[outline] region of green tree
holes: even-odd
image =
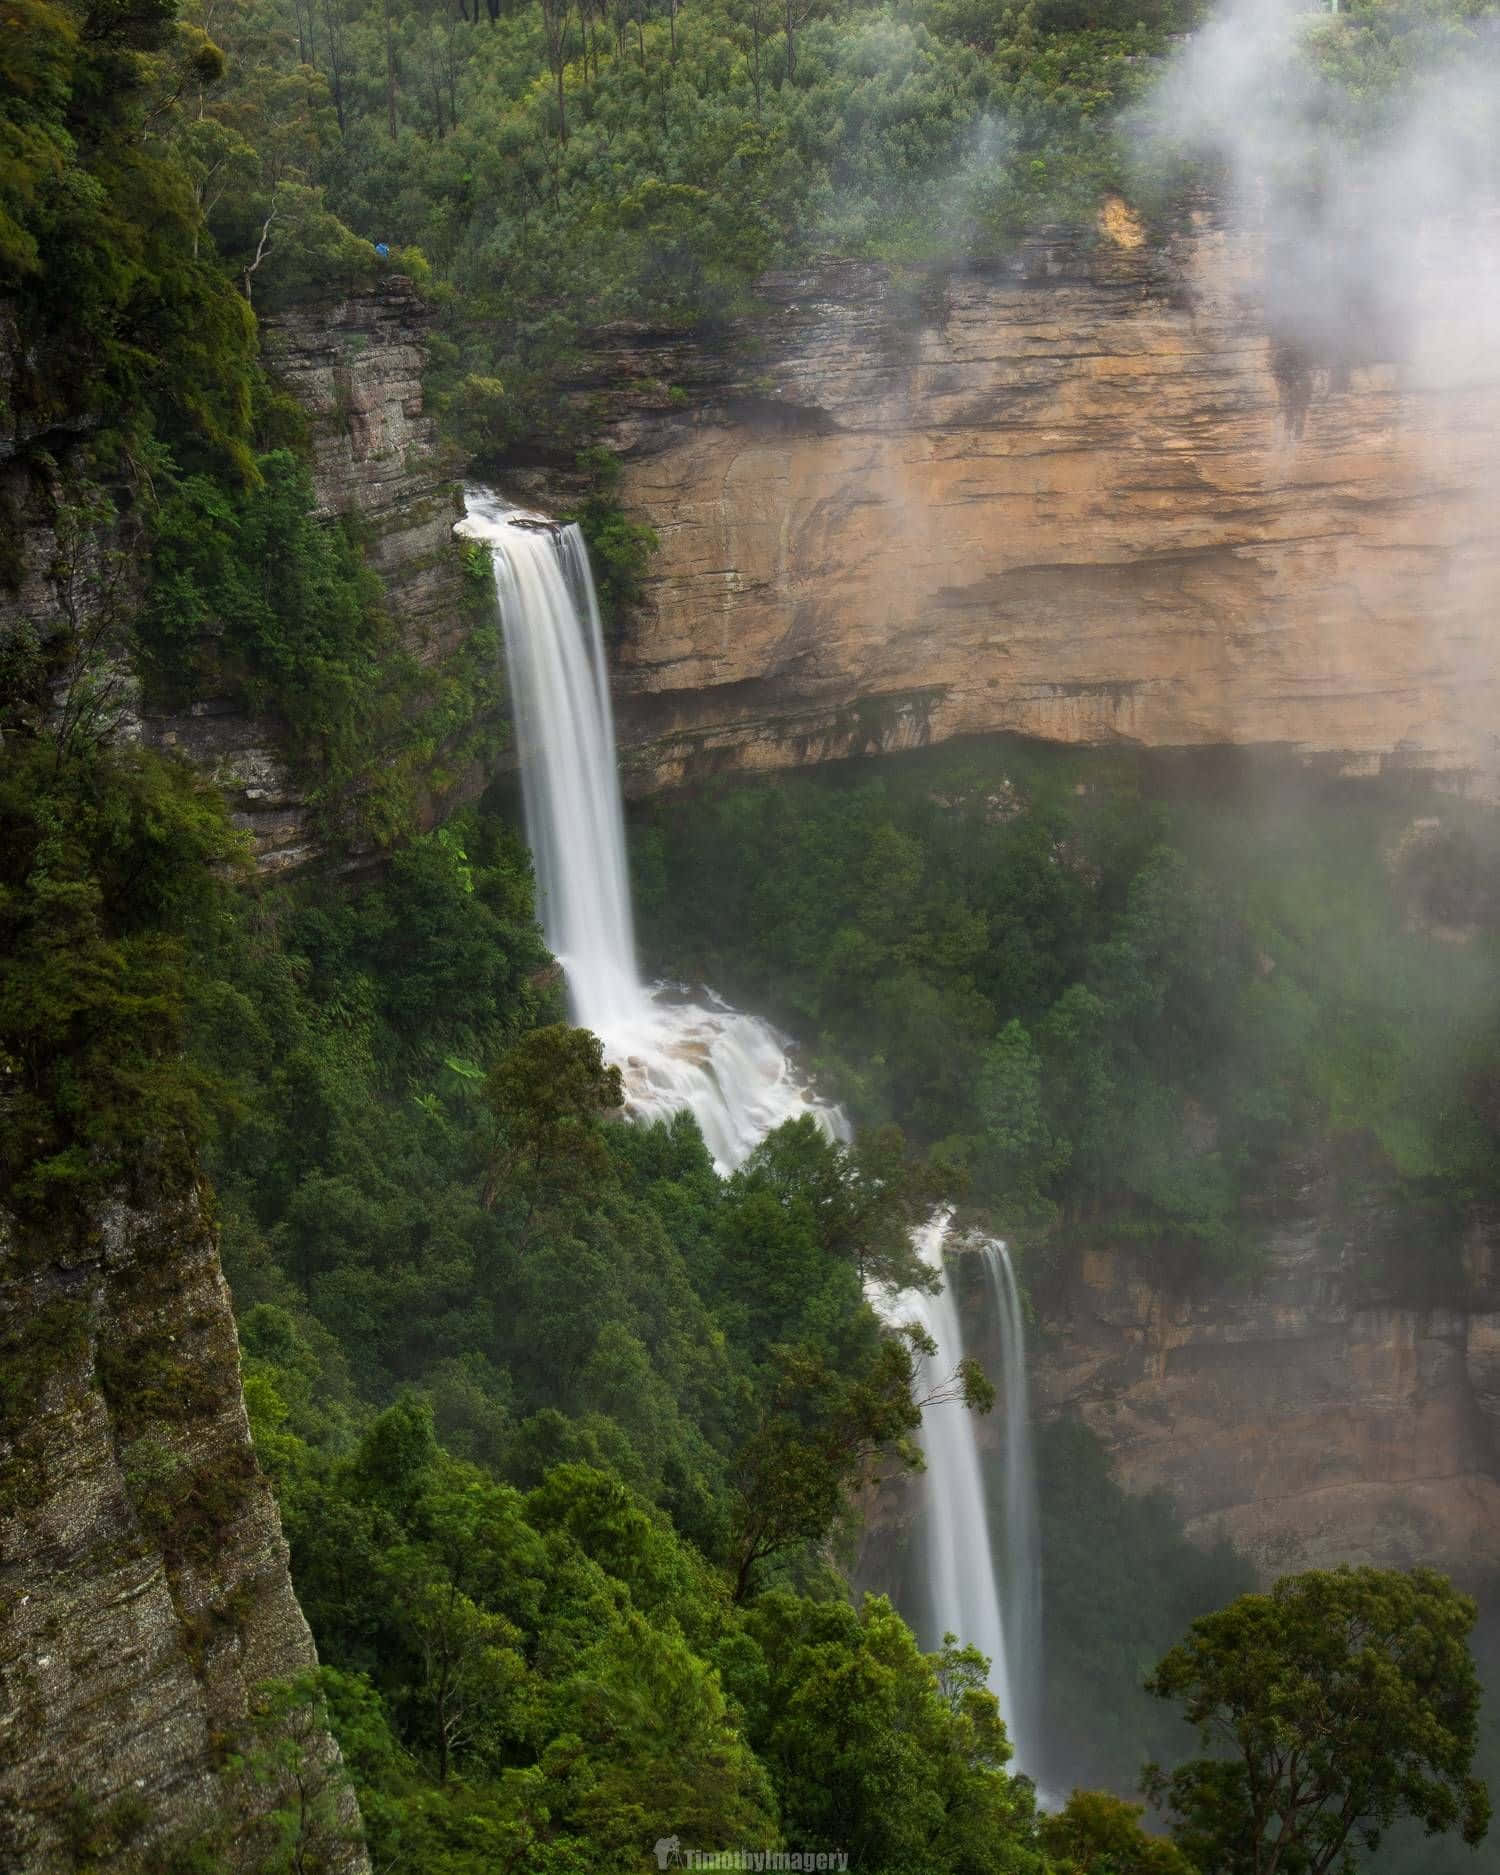
[[[138,750],[63,751],[50,743],[14,738],[0,750],[0,1182],[13,1203],[35,1206],[96,1193],[119,1177],[190,1176],[207,1119],[204,1097],[213,1084],[181,1061],[191,976],[187,936],[210,913],[220,886],[213,869],[241,856],[240,842],[226,821],[221,798],[184,764]]]
[[[750,1592],[758,1566],[802,1544],[822,1542],[879,1462],[892,1457],[912,1467],[921,1462],[911,1440],[925,1406],[962,1399],[966,1406],[988,1411],[994,1395],[978,1367],[968,1361],[924,1396],[914,1395],[914,1348],[932,1354],[936,1346],[916,1327],[882,1340],[862,1371],[846,1375],[830,1365],[822,1349],[784,1348],[773,1350],[777,1373],[753,1430],[739,1452],[734,1469],[735,1599],[742,1602]]]
[[[1458,1829],[1470,1845],[1485,1837],[1491,1808],[1486,1787],[1471,1775],[1480,1690],[1468,1643],[1476,1606],[1433,1570],[1342,1569],[1282,1578],[1269,1593],[1247,1595],[1194,1623],[1186,1640],[1162,1659],[1148,1687],[1161,1698],[1178,1700],[1211,1754],[1181,1765],[1169,1775],[1148,1766],[1145,1786],[1170,1813],[1174,1837],[1198,1867],[1231,1875],[1319,1875],[1332,1868],[1353,1868],[1356,1848],[1375,1852],[1385,1831],[1401,1817],[1416,1818],[1431,1835]]]
[[[621,1107],[624,1087],[618,1068],[604,1064],[602,1043],[590,1031],[554,1024],[529,1032],[502,1057],[485,1082],[484,1098],[494,1118],[494,1131],[487,1157],[482,1202],[489,1208],[504,1194],[520,1199],[528,1222],[538,1205],[599,1181],[608,1165],[607,1153],[597,1125],[602,1116]]]
[[[1057,1207],[1046,1195],[1049,1183],[1067,1166],[1068,1141],[1056,1139],[1046,1121],[1042,1061],[1028,1031],[1019,1020],[1011,1020],[984,1053],[976,1096],[977,1113],[983,1128],[976,1172],[985,1192],[993,1195],[998,1215],[1007,1227],[1044,1227],[1055,1217]]]
[[[1039,1819],[1039,1837],[1057,1875],[1193,1875],[1192,1867],[1178,1846],[1165,1839],[1148,1835],[1141,1826],[1142,1808],[1104,1791],[1074,1790],[1063,1810]]]
[[[781,1798],[786,1837],[805,1848],[844,1850],[854,1867],[895,1875],[1001,1875],[1041,1868],[1031,1844],[1031,1787],[1005,1773],[1011,1750],[994,1698],[983,1683],[987,1663],[974,1650],[951,1647],[927,1657],[884,1597],[867,1597],[858,1611],[842,1601],[821,1602],[777,1590],[757,1598],[744,1623],[760,1654],[753,1678],[745,1660],[727,1674],[744,1701],[751,1743],[770,1768]]]

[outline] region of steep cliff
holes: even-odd
[[[1495,598],[1500,595],[1500,505],[1494,501],[1500,362],[1462,343],[1462,308],[1433,304],[1408,355],[1372,362],[1354,334],[1347,356],[1306,357],[1269,333],[1264,240],[1210,220],[1159,252],[1118,212],[1094,243],[1040,241],[1003,268],[903,272],[875,264],[837,264],[763,282],[771,315],[711,341],[616,333],[602,343],[579,397],[604,398],[627,510],[661,537],[641,612],[616,650],[616,681],[624,755],[638,793],[727,769],[773,767],[999,729],[1074,742],[1281,744],[1358,771],[1414,765],[1495,786]]]
[[[241,1388],[236,1337],[213,1232],[196,1192],[133,1205],[122,1198],[98,1210],[79,1243],[64,1256],[5,1222],[0,1232],[0,1868],[42,1875],[79,1868],[157,1870],[192,1850],[222,1869],[255,1868],[279,1831],[323,1868],[366,1869],[354,1807],[316,1708],[290,1686],[317,1664],[310,1635],[292,1592],[277,1509],[251,1449]]]
[[[438,443],[435,421],[425,412],[421,379],[432,315],[406,278],[390,275],[371,291],[265,318],[260,328],[268,368],[309,414],[314,488],[323,514],[346,518],[355,526],[406,649],[415,655],[436,690],[469,629],[460,553],[451,533],[461,506],[454,459]],[[319,842],[306,797],[287,768],[274,722],[242,712],[226,699],[200,696],[188,712],[149,719],[146,732],[154,742],[186,752],[224,787],[236,823],[250,831],[261,871],[289,870],[316,856]],[[488,776],[465,772],[434,779],[432,793],[448,799],[477,792]]]
[[[1411,1235],[1413,1220],[1390,1209],[1376,1192],[1351,1202],[1348,1172],[1317,1156],[1290,1167],[1257,1232],[1262,1266],[1253,1280],[1185,1296],[1152,1283],[1127,1251],[1099,1249],[1069,1260],[1067,1278],[1044,1303],[1034,1381],[1037,1412],[1076,1414],[1096,1433],[1128,1490],[1167,1489],[1195,1541],[1231,1540],[1265,1577],[1345,1560],[1395,1566],[1427,1563],[1471,1579],[1500,1553],[1500,1291],[1494,1218],[1477,1212],[1468,1221],[1461,1269],[1438,1276]]]
[[[250,1870],[291,1844],[300,1866],[364,1870],[356,1808],[309,1680],[317,1656],[292,1590],[277,1507],[250,1445],[232,1311],[205,1198],[180,1190],[97,1205],[80,1226],[25,1230],[0,1211],[0,1869],[39,1875],[85,1867],[133,1872],[191,1866]],[[96,725],[101,738],[154,741],[184,751],[221,781],[266,870],[296,865],[317,851],[309,804],[287,773],[278,727],[208,696],[177,717],[149,710],[129,670],[130,625],[141,583],[129,498],[114,511],[68,469],[84,430],[28,432],[6,405],[0,438],[5,590],[0,597],[0,654],[63,632],[98,657],[113,699]],[[451,535],[457,492],[420,397],[428,314],[405,280],[389,279],[373,292],[267,324],[272,369],[309,407],[322,511],[354,519],[409,649],[441,690],[468,625],[459,552]],[[448,773],[446,797],[483,777]],[[19,341],[0,310],[0,352]]]

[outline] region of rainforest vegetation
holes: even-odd
[[[1265,1714],[1225,1672],[1251,1635],[1269,1684],[1380,1679],[1387,1703],[1318,1756],[1316,1795],[1348,1809],[1348,1832],[1308,1836],[1299,1869],[1367,1848],[1400,1816],[1475,1837],[1473,1605],[1429,1578],[1313,1577],[1266,1598],[1232,1555],[1187,1547],[1164,1501],[1123,1497],[1081,1428],[1048,1433],[1050,1719],[1061,1772],[1131,1789],[1148,1751],[1179,1842],[1147,1837],[1128,1802],[1094,1791],[1042,1821],[965,1637],[928,1655],[886,1600],[849,1594],[856,1494],[875,1471],[909,1464],[921,1410],[983,1410],[984,1376],[956,1370],[935,1401],[913,1397],[913,1343],[877,1326],[864,1277],[913,1277],[905,1228],[945,1193],[1015,1234],[1039,1296],[1068,1244],[1124,1240],[1172,1283],[1255,1277],[1245,1218],[1310,1139],[1350,1182],[1393,1191],[1408,1256],[1391,1280],[1437,1299],[1452,1280],[1456,1208],[1495,1193],[1492,834],[1483,818],[1389,866],[1387,808],[1338,799],[1339,839],[1297,809],[1253,826],[1120,765],[1073,766],[1012,746],[654,808],[638,826],[638,894],[657,961],[751,999],[800,1035],[861,1126],[848,1147],[793,1125],[723,1179],[691,1121],[632,1127],[595,1039],[569,1027],[507,789],[421,832],[433,771],[497,753],[498,639],[476,575],[465,658],[438,683],[401,638],[358,525],[318,511],[308,419],[270,369],[258,321],[399,274],[431,301],[429,395],[461,462],[527,449],[582,468],[581,514],[614,604],[630,604],[651,546],[620,512],[571,383],[584,329],[606,320],[713,328],[749,307],[758,273],[826,250],[895,261],[1002,256],[1038,225],[1092,221],[1109,193],[1165,219],[1203,173],[1139,166],[1119,121],[1195,8],[1178,0],[602,1],[0,0],[0,582],[0,1178],[20,1272],[94,1241],[100,1205],[203,1185],[234,1294],[249,1411],[323,1669],[266,1697],[229,1765],[247,1784],[279,1777],[287,1739],[327,1716],[358,1791],[374,1867],[407,1875],[638,1870],[665,1826],[695,1845],[834,1850],[887,1875],[1248,1868],[1304,1789],[1261,1802]],[[210,778],[138,736],[140,714],[211,698],[266,717],[310,806],[323,863],[292,882],[259,878]],[[1357,5],[1321,47],[1356,123],[1374,116],[1414,37],[1475,31],[1480,9]],[[326,1866],[346,1828],[330,1771],[253,1848],[266,1872]],[[143,1521],[208,1517],[169,1462],[128,1472]],[[45,1384],[44,1349],[5,1346],[0,1429],[13,1436]],[[129,1817],[77,1811],[75,1867],[129,1866]],[[1229,1713],[1240,1756],[1191,1760],[1177,1706],[1208,1727]],[[151,1851],[175,1875],[231,1866],[216,1838]],[[1475,925],[1480,941],[1430,968],[1433,924]]]
[[[1253,1199],[1271,1200],[1288,1175],[1287,1158],[1323,1141],[1349,1194],[1381,1188],[1399,1209],[1403,1251],[1386,1280],[1411,1295],[1457,1293],[1460,1207],[1500,1190],[1500,1149],[1489,1092],[1500,1037],[1491,910],[1498,854],[1489,815],[1449,816],[1440,834],[1411,836],[1420,790],[1284,787],[1252,760],[1143,765],[990,740],[845,772],[665,801],[643,812],[636,835],[638,892],[650,949],[666,970],[718,983],[778,1016],[870,1126],[896,1122],[950,1165],[998,1228],[1025,1243],[1034,1283],[1058,1243],[1134,1241],[1153,1264],[1181,1280],[1254,1274]],[[1459,950],[1444,933],[1473,926],[1476,940]],[[742,869],[719,863],[724,850],[751,856]]]

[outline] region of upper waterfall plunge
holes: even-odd
[[[459,533],[490,545],[518,736],[527,833],[536,868],[540,915],[549,945],[564,967],[572,1017],[601,1037],[608,1059],[623,1071],[629,1110],[647,1119],[691,1108],[720,1170],[736,1167],[766,1134],[787,1120],[811,1112],[832,1135],[848,1136],[842,1110],[817,1098],[794,1072],[784,1040],[767,1024],[708,995],[699,1000],[665,986],[643,985],[637,967],[613,723],[597,598],[580,530],[525,514],[484,491],[469,489]]]
[[[465,531],[490,542],[522,757],[521,774],[528,836],[536,865],[544,923],[550,946],[564,965],[575,1019],[602,1036],[621,1025],[639,1021],[646,999],[637,971],[616,751],[599,610],[582,536],[576,525],[557,527],[507,513],[491,500],[471,499]]]

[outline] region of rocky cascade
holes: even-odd
[[[1281,745],[1356,773],[1414,766],[1496,786],[1495,599],[1500,590],[1500,510],[1493,501],[1500,363],[1461,344],[1462,308],[1429,307],[1420,347],[1402,359],[1309,354],[1270,335],[1264,239],[1223,229],[1209,216],[1165,250],[1148,244],[1121,204],[1091,240],[1036,241],[1008,265],[959,271],[844,262],[763,281],[771,314],[714,339],[617,332],[602,341],[578,397],[605,400],[627,510],[661,537],[643,609],[616,649],[621,748],[638,794],[732,769],[764,769],[999,729],[1078,743]]]
[[[213,1232],[197,1192],[134,1205],[121,1200],[98,1209],[78,1250],[63,1257],[6,1226],[0,1237],[0,1867],[44,1875],[79,1868],[157,1869],[193,1849],[224,1869],[255,1866],[280,1827],[323,1867],[365,1870],[354,1805],[317,1709],[294,1684],[317,1664],[311,1637],[292,1591],[277,1508],[250,1446],[233,1320]]]

